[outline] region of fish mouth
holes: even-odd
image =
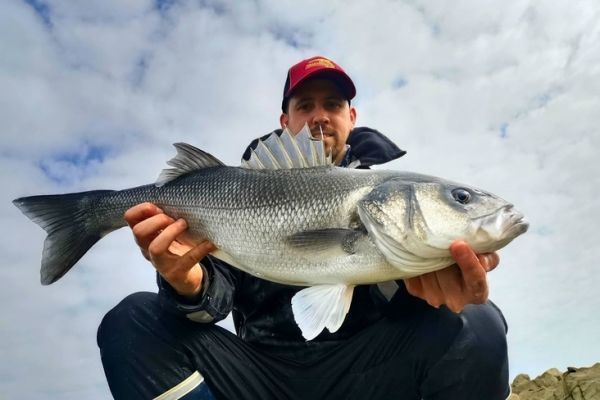
[[[484,217],[478,219],[478,226],[476,229],[474,239],[472,243],[473,249],[478,253],[484,253],[496,251],[504,247],[517,237],[524,233],[528,230],[529,224],[521,213],[513,209],[512,205],[499,208],[496,213],[491,213]]]
[[[529,222],[525,218],[523,214],[514,209],[512,205],[506,206],[504,212],[509,214],[508,219],[504,222],[504,227],[507,231],[518,230],[523,230],[519,233],[523,233],[529,228]]]
[[[528,230],[529,226],[529,222],[525,219],[523,215],[519,214],[513,216],[506,230],[506,235],[510,237],[515,237],[520,235],[524,233]]]
[[[526,232],[529,226],[529,222],[525,219],[523,214],[516,210],[512,204],[508,204],[492,212],[477,218],[479,230],[485,232],[492,240],[502,240],[506,238],[510,238],[510,240],[521,234]]]

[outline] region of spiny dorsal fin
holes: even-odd
[[[187,143],[176,143],[172,145],[177,149],[177,155],[166,163],[175,168],[169,168],[163,169],[155,184],[158,188],[169,182],[172,181],[185,174],[202,169],[215,166],[223,166],[224,164],[219,160],[210,154],[203,151]]]
[[[298,134],[294,135],[286,128],[280,136],[274,132],[266,139],[258,142],[257,147],[251,150],[251,154],[249,160],[242,160],[241,167],[249,169],[282,169],[303,168],[333,165],[331,155],[326,155],[325,147],[322,140],[314,139],[311,135],[307,124],[306,124]]]

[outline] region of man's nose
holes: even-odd
[[[329,116],[328,112],[324,109],[320,107],[315,110],[315,111],[312,117],[312,124],[315,125],[319,125],[319,124],[323,125],[329,123]]]

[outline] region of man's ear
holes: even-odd
[[[289,121],[289,117],[288,114],[284,113],[283,112],[280,116],[280,125],[282,129],[285,129]]]
[[[352,124],[352,127],[354,127],[356,122],[357,114],[356,108],[353,106],[351,106],[349,112],[350,112],[350,116]]]

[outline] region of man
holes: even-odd
[[[186,221],[173,220],[154,205],[145,203],[127,210],[125,217],[143,254],[158,271],[159,294],[137,293],[128,297],[107,314],[99,328],[98,341],[108,382],[115,398],[206,399],[462,399],[485,400],[506,399],[509,391],[504,318],[498,309],[487,300],[486,272],[496,267],[499,261],[497,254],[476,255],[465,242],[453,243],[450,250],[457,264],[442,270],[396,283],[358,286],[344,324],[335,334],[325,331],[311,341],[304,341],[293,319],[289,300],[300,288],[261,280],[231,267],[209,255],[215,248],[211,243],[185,244]],[[365,128],[355,128],[356,110],[350,103],[356,91],[352,81],[339,65],[323,57],[313,57],[291,66],[285,83],[280,124],[296,133],[307,123],[314,136],[322,136],[337,165],[366,167],[400,157],[405,154],[379,132]],[[231,311],[233,315],[237,336],[213,324]]]

